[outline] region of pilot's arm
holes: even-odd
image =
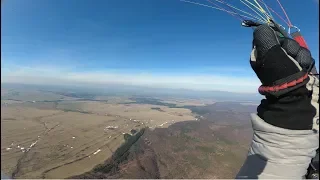
[[[266,25],[260,25],[254,32],[254,48],[251,54],[250,64],[260,80],[262,85],[259,89],[260,94],[265,95],[266,99],[262,100],[257,109],[257,113],[252,115],[252,123],[254,134],[247,158],[236,178],[262,179],[302,179],[306,175],[310,162],[315,155],[319,145],[319,79],[309,50],[301,47],[294,40],[281,38],[277,37],[272,29]]]

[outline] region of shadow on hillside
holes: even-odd
[[[89,172],[77,176],[69,177],[78,179],[87,178],[93,179],[100,178],[127,178],[136,179],[175,178],[234,178],[236,174],[239,170],[245,159],[249,144],[252,135],[249,127],[226,125],[221,125],[205,120],[199,121],[190,121],[178,122],[169,126],[168,128],[157,128],[153,130],[147,129],[142,129],[134,135],[128,138],[124,144],[116,150],[113,156]]]
[[[263,172],[264,168],[266,167],[267,161],[266,159],[259,155],[250,155],[246,160],[245,165],[241,167],[240,171],[239,172],[236,177],[238,179],[258,179],[259,175]]]

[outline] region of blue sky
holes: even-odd
[[[249,63],[249,55],[251,50],[252,30],[240,26],[240,21],[225,12],[182,2],[178,0],[32,0],[25,1],[18,0],[4,0],[1,11],[1,82],[17,82],[47,84],[54,84],[87,83],[93,85],[104,85],[111,83],[157,87],[179,88],[199,90],[223,90],[235,92],[256,92],[260,83],[251,69]],[[292,23],[300,28],[317,62],[319,57],[318,0],[296,0],[294,4],[291,0],[281,0],[282,4],[286,10]],[[265,0],[266,3],[285,18],[276,0]],[[250,12],[239,0],[225,0],[226,2]],[[206,0],[192,0],[196,2],[200,2],[210,5]]]

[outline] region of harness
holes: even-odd
[[[319,179],[319,149],[317,149],[316,155],[312,160],[310,164],[308,169],[308,173],[306,174],[306,178],[309,179]]]

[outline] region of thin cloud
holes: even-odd
[[[135,85],[148,87],[181,89],[200,90],[216,90],[234,92],[256,92],[259,85],[259,82],[256,77],[243,77],[206,74],[178,73],[172,74],[161,73],[153,74],[154,73],[120,72],[113,71],[105,72],[99,71],[91,72],[75,72],[67,69],[51,68],[21,67],[14,66],[14,68],[6,67],[1,68],[1,83],[9,82],[16,83],[39,84],[66,85],[74,84],[75,85],[81,84],[96,85],[121,84],[124,85]]]

